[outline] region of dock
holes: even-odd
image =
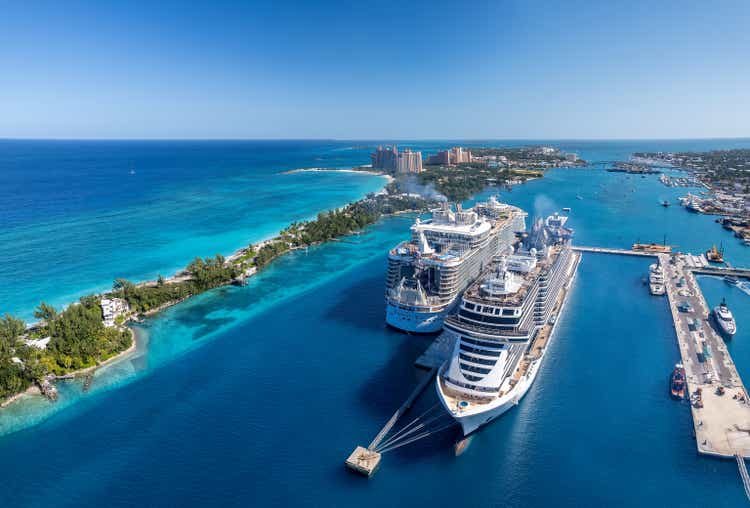
[[[581,246],[572,246],[571,249],[575,251],[582,252],[598,253],[620,255],[647,257],[658,257],[659,253],[655,252],[638,250],[638,251],[630,249],[606,248],[601,247]]]
[[[739,457],[750,458],[750,397],[723,340],[709,322],[710,311],[694,274],[704,273],[707,269],[688,267],[684,256],[661,255],[659,259],[665,271],[665,284],[683,365],[685,367],[690,404],[698,453],[727,458]]]
[[[375,450],[378,446],[393,428],[401,417],[410,409],[418,397],[432,380],[437,372],[437,367],[434,367],[424,376],[411,393],[404,403],[400,406],[374,438],[367,448],[361,446],[357,446],[347,459],[344,464],[352,470],[371,478],[379,466],[382,454]]]
[[[710,311],[694,274],[703,274],[717,276],[733,275],[743,277],[750,277],[750,269],[743,268],[710,266],[698,256],[687,254],[671,254],[607,248],[573,246],[574,250],[581,252],[657,257],[665,273],[665,285],[681,357],[686,373],[688,391],[697,449],[700,454],[726,458],[750,459],[750,398],[723,339],[710,324]]]
[[[455,336],[444,333],[441,333],[431,344],[423,354],[419,356],[415,362],[416,366],[427,370],[439,368],[442,365],[451,357],[455,343]]]

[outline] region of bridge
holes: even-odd
[[[582,246],[572,246],[572,250],[582,252],[601,253],[605,254],[624,255],[646,257],[658,257],[659,253],[658,252],[644,251],[637,251],[629,249],[606,248],[602,247]]]
[[[746,277],[750,278],[750,269],[746,268],[730,267],[725,267],[707,266],[705,267],[695,267],[691,269],[692,272],[698,274],[720,276],[726,276],[730,275],[738,277]]]

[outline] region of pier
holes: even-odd
[[[572,250],[580,252],[601,253],[605,254],[624,255],[646,257],[658,257],[659,253],[655,252],[626,249],[608,248],[585,246],[571,246]]]
[[[704,273],[707,269],[689,267],[683,256],[661,255],[660,261],[665,273],[665,285],[682,360],[686,373],[688,390],[698,451],[702,454],[728,458],[736,456],[743,458],[750,457],[750,398],[724,342],[709,321],[710,311],[694,275],[696,273]]]
[[[393,428],[401,417],[411,408],[417,398],[424,390],[434,377],[437,371],[437,367],[433,367],[429,371],[421,380],[414,389],[404,403],[400,406],[374,438],[367,448],[361,446],[357,446],[344,463],[349,468],[359,473],[369,477],[375,473],[379,466],[381,459],[382,453],[377,451],[378,447]]]
[[[681,357],[686,373],[689,398],[698,453],[725,458],[750,458],[750,397],[723,340],[710,323],[710,309],[695,278],[695,274],[718,276],[734,275],[740,277],[750,277],[750,269],[733,267],[718,267],[694,262],[700,257],[687,254],[671,254],[596,247],[576,246],[572,249],[582,252],[657,257],[664,270],[665,285]]]

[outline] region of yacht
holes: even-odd
[[[481,272],[494,256],[513,245],[517,240],[516,233],[524,230],[526,213],[520,209],[500,202],[492,196],[487,202],[477,203],[473,209],[463,210],[459,203],[454,212],[448,203],[432,211],[432,218],[423,221],[418,218],[411,228],[411,240],[399,244],[389,252],[386,286],[386,322],[391,326],[406,332],[421,333],[432,333],[441,331],[444,318],[455,306],[464,290]]]
[[[713,309],[712,316],[718,327],[721,334],[727,338],[730,338],[734,336],[736,332],[736,323],[734,318],[726,303],[725,299],[722,299],[721,304]]]
[[[497,256],[483,274],[464,293],[457,312],[446,318],[443,331],[454,344],[452,355],[441,367],[436,378],[436,389],[442,405],[461,426],[465,436],[470,434],[519,403],[535,379],[562,313],[581,255],[569,248],[572,231],[557,223],[556,215],[545,221],[538,220],[529,234],[515,252]]]
[[[650,265],[649,270],[649,284],[650,294],[660,296],[666,293],[663,270],[659,264],[655,263]]]

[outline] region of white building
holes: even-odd
[[[129,310],[129,305],[124,299],[116,298],[108,299],[104,297],[101,301],[102,314],[104,325],[108,327],[113,327],[116,323],[116,318],[128,312]]]

